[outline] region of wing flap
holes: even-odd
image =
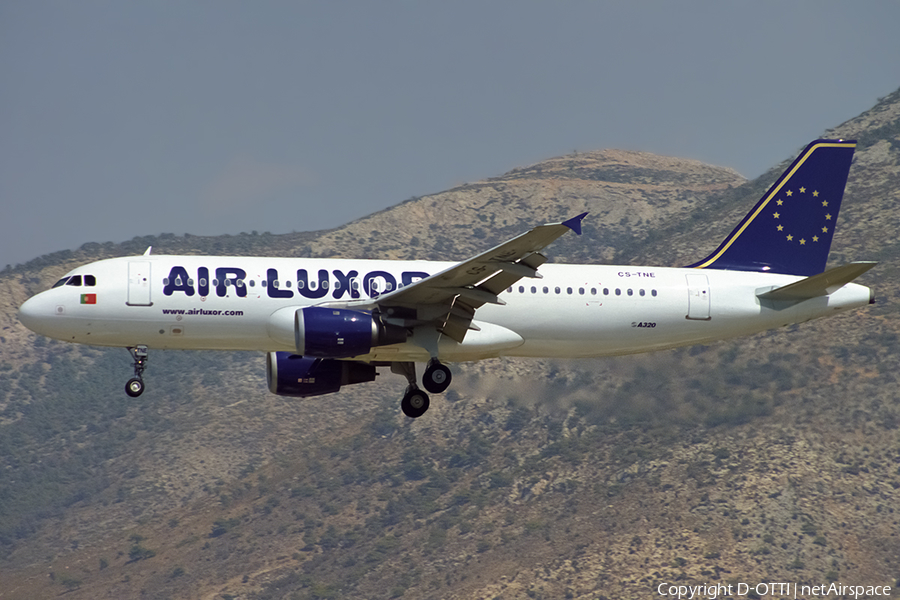
[[[859,261],[833,268],[819,274],[807,277],[794,283],[771,290],[757,295],[761,300],[786,301],[792,301],[796,302],[830,294],[855,279],[875,266],[877,262]]]
[[[513,265],[522,267],[522,271],[511,271],[505,266],[498,272],[487,280],[481,283],[479,287],[488,291],[494,294],[499,294],[524,277],[518,273],[532,272],[537,276],[531,278],[543,278],[536,270],[547,261],[547,258],[541,254],[536,252],[522,259]]]
[[[459,343],[462,343],[468,330],[470,329],[472,319],[459,316],[457,314],[449,313],[444,324],[438,329],[441,333]]]

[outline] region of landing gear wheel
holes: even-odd
[[[144,389],[144,384],[141,378],[134,377],[127,382],[125,388],[127,394],[131,397],[138,397],[143,393]]]
[[[411,418],[417,418],[421,416],[428,410],[430,403],[428,395],[416,387],[409,387],[401,400],[401,408],[404,414]]]
[[[432,360],[428,365],[423,374],[423,385],[429,393],[442,393],[447,389],[451,382],[452,378],[452,374],[449,368],[436,360]]]

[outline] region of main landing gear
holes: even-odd
[[[134,377],[128,380],[125,387],[126,393],[131,397],[139,397],[143,392],[145,387],[142,378],[143,371],[146,367],[146,363],[148,359],[148,347],[140,345],[127,348],[131,355],[134,361]]]
[[[409,385],[401,401],[401,409],[409,418],[417,418],[423,415],[428,409],[430,405],[430,401],[428,395],[414,385]]]
[[[423,385],[430,393],[441,393],[445,391],[450,384],[452,377],[450,369],[444,365],[436,358],[432,358],[429,362],[423,374]]]
[[[408,386],[401,401],[401,409],[405,415],[411,418],[417,418],[421,416],[428,410],[430,403],[428,395],[419,388],[416,382],[415,363],[411,362],[392,362],[391,367],[392,372],[405,376],[408,382]],[[452,379],[451,371],[437,359],[433,358],[429,362],[423,375],[422,384],[429,393],[441,393],[446,390]]]

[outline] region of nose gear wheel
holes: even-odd
[[[131,397],[136,397],[140,396],[143,392],[144,388],[144,384],[142,379],[134,377],[128,380],[125,387],[126,393]]]

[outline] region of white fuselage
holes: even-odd
[[[296,351],[290,330],[297,307],[365,298],[440,271],[454,264],[446,262],[147,255],[98,261],[73,270],[69,275],[81,275],[81,285],[62,285],[38,294],[21,306],[20,318],[32,330],[58,340],[102,346],[221,350]],[[651,267],[546,264],[540,268],[541,279],[523,279],[499,296],[505,305],[487,304],[477,310],[473,324],[462,345],[445,337],[439,343],[441,360],[464,361],[499,356],[562,357],[591,357],[634,353],[700,343],[757,332],[866,305],[872,297],[869,288],[849,282],[832,294],[794,303],[765,302],[757,294],[800,280],[798,276],[721,270]],[[407,343],[377,347],[355,360],[378,361],[427,360],[430,356],[412,337]]]

